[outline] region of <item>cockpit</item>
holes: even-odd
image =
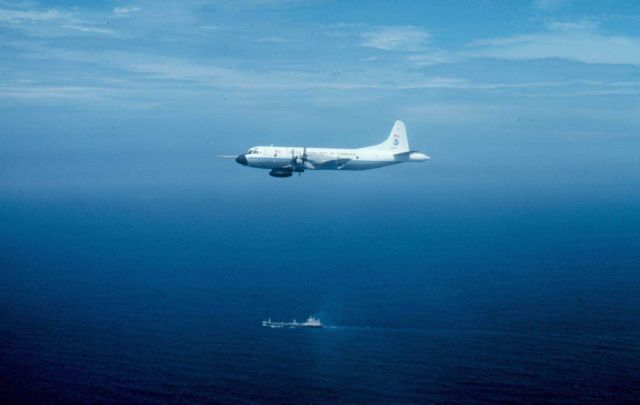
[[[258,149],[257,148],[253,148],[249,150],[245,153],[247,155],[258,154],[260,153]]]

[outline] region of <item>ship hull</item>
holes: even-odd
[[[319,329],[324,327],[321,325],[307,325],[296,323],[273,323],[263,322],[263,326],[265,327],[276,328],[304,328]]]

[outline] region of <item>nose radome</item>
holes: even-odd
[[[247,159],[245,155],[246,154],[241,154],[234,160],[238,163],[246,166],[248,163]]]

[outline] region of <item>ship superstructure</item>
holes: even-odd
[[[315,318],[311,315],[306,321],[301,323],[294,320],[291,322],[273,322],[270,318],[267,320],[262,322],[263,327],[278,328],[323,328],[324,326],[319,319]]]

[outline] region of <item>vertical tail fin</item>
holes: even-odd
[[[409,147],[407,135],[405,126],[403,122],[397,119],[387,139],[383,143],[376,145],[370,148],[390,150],[394,153],[401,153],[409,151]]]

